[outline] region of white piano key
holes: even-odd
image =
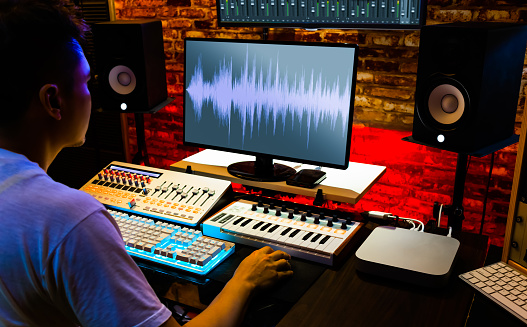
[[[269,233],[269,232],[263,236],[264,239],[268,239],[274,241],[275,241],[280,237],[280,233],[288,227],[284,226],[278,225],[278,229],[277,227],[273,232]]]
[[[258,238],[262,238],[263,236],[267,234],[268,229],[271,228],[272,224],[273,223],[268,222],[264,222],[255,232],[253,235]],[[266,226],[265,230],[261,230]]]
[[[287,227],[280,233],[278,238],[276,241],[280,243],[285,243],[287,244],[289,240],[289,235],[296,230],[293,228]],[[281,234],[285,232],[287,232],[283,235]]]
[[[341,245],[342,241],[342,239],[340,238],[332,237],[330,241],[326,242],[329,243],[324,249],[323,249],[320,251],[327,253],[334,253],[335,250]]]
[[[291,240],[290,238],[289,244],[292,245],[298,246],[303,242],[302,237],[308,233],[306,231],[298,230],[299,231]]]
[[[234,231],[233,232],[240,228],[242,223],[246,220],[246,218],[240,217],[236,217],[233,219],[223,226],[222,225],[222,229],[230,231]],[[236,222],[239,221],[236,225],[234,223]],[[238,220],[242,219],[241,220],[241,221]]]
[[[323,236],[319,238],[317,242],[318,244],[315,249],[318,250],[323,251],[331,242],[332,238],[331,236],[321,235]],[[323,243],[320,243],[325,239],[327,240]]]
[[[252,220],[247,224],[236,229],[236,233],[246,234],[250,234],[250,230],[252,230],[252,227],[258,223],[259,223],[259,220],[250,219]],[[240,223],[242,224],[246,221],[244,221]]]

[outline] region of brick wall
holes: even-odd
[[[282,40],[358,43],[360,48],[351,157],[353,161],[383,165],[388,167],[388,172],[355,207],[341,205],[343,209],[355,211],[366,210],[381,210],[425,220],[429,220],[434,200],[450,205],[453,188],[456,160],[456,154],[403,142],[400,138],[410,135],[412,127],[420,31],[327,30],[309,31],[294,29],[269,29],[269,40]],[[156,18],[162,20],[169,95],[176,98],[173,104],[153,115],[145,115],[145,129],[151,165],[167,169],[170,164],[200,150],[182,146],[183,41],[186,36],[256,39],[262,39],[262,28],[217,28],[215,0],[115,0],[116,19]],[[427,24],[461,21],[480,21],[527,22],[527,3],[523,0],[429,0]],[[485,233],[492,236],[493,243],[502,245],[516,151],[516,145],[497,152],[486,212]],[[486,187],[490,156],[483,158],[472,158],[467,179],[464,205],[466,210],[464,228],[473,231],[479,231],[484,191]],[[517,133],[527,91],[527,67],[524,74],[518,102]],[[131,153],[137,152],[133,115],[129,115]]]

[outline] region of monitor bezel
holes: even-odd
[[[355,98],[359,48],[357,44],[345,43],[313,42],[284,41],[270,40],[225,39],[223,38],[201,38],[189,37],[184,39],[184,65],[183,88],[183,145],[190,146],[206,149],[210,149],[253,156],[262,158],[275,159],[297,163],[340,169],[344,170],[348,168],[350,155],[352,130],[353,126],[354,106]],[[287,45],[311,47],[315,46],[332,47],[351,48],[355,49],[354,53],[353,64],[354,69],[351,81],[351,93],[347,137],[344,162],[341,164],[337,164],[306,159],[302,159],[239,149],[225,147],[214,145],[193,142],[186,139],[186,118],[187,113],[186,106],[186,89],[187,71],[186,67],[187,63],[187,41],[224,42],[246,43],[259,44],[270,44]]]
[[[310,30],[325,29],[361,30],[365,29],[380,30],[419,30],[426,25],[428,0],[418,0],[420,5],[419,22],[412,24],[406,24],[388,23],[384,24],[374,23],[351,23],[341,22],[329,23],[307,22],[297,23],[275,22],[251,22],[243,21],[239,22],[223,21],[221,17],[220,1],[216,0],[216,6],[217,22],[219,27],[245,27],[249,28],[253,27],[268,28],[289,28]]]

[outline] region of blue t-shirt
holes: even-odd
[[[0,246],[1,250],[0,261],[0,326],[159,326],[169,318],[171,312],[162,305],[138,267],[126,252],[119,230],[114,220],[102,205],[90,195],[53,181],[37,164],[30,161],[23,155],[0,149]]]

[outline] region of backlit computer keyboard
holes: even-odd
[[[170,267],[194,273],[200,275],[205,275],[234,252],[234,243],[223,241],[201,235],[201,231],[171,223],[156,221],[151,218],[110,209],[109,213],[114,217],[121,231],[126,250],[131,256],[143,259]]]
[[[523,274],[516,269],[502,262],[498,262],[460,275],[460,278],[484,295],[514,315],[527,324],[527,276]]]

